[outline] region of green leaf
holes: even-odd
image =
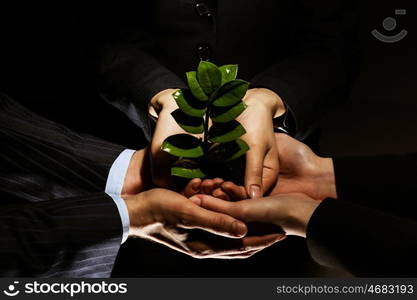
[[[208,134],[208,138],[211,142],[216,143],[224,143],[232,141],[240,137],[246,133],[244,128],[237,120],[233,120],[226,123],[214,123],[211,127]]]
[[[195,117],[203,117],[207,109],[206,103],[197,100],[192,94],[189,90],[178,90],[172,94],[177,104],[181,110],[181,111],[190,116]]]
[[[196,158],[200,157],[204,155],[204,153],[201,140],[193,136],[186,134],[176,134],[165,139],[161,146],[161,150],[162,150],[174,156],[180,157],[191,158]]]
[[[205,177],[205,176],[204,172],[200,169],[199,160],[197,159],[183,158],[179,158],[173,165],[171,169],[171,175],[186,178],[201,178]]]
[[[232,80],[223,85],[216,93],[214,96],[215,100],[213,101],[213,105],[218,107],[222,107],[229,106],[233,105],[240,101],[245,95],[249,85],[249,83],[245,81],[241,80]]]
[[[206,175],[198,168],[194,169],[190,169],[182,167],[177,167],[175,166],[171,168],[171,175],[174,176],[192,179],[193,178],[204,178]]]
[[[201,61],[199,64],[197,71],[197,78],[200,85],[204,92],[208,95],[210,95],[214,93],[221,85],[221,80],[222,78],[221,73],[219,69],[215,64],[205,61]]]
[[[200,117],[193,117],[186,114],[180,109],[176,109],[176,110],[171,113],[171,114],[179,126],[187,132],[195,134],[202,133],[203,133],[204,129],[204,119]]]
[[[247,106],[246,105],[243,101],[241,101],[235,105],[231,107],[213,107],[211,111],[210,112],[210,116],[213,122],[221,123],[225,123],[231,121],[235,119],[245,110]]]
[[[245,154],[249,149],[249,147],[245,141],[241,139],[238,139],[230,143],[234,143],[238,146],[239,150],[237,151],[228,159],[229,161],[232,160],[236,159]]]
[[[222,75],[222,79],[221,83],[222,85],[228,82],[236,79],[237,74],[238,70],[238,66],[236,65],[224,65],[220,67],[219,68],[219,69]]]
[[[187,72],[186,74],[188,85],[192,93],[198,100],[203,101],[207,101],[209,98],[204,92],[199,83],[197,79],[197,73],[194,71],[190,71],[192,72]]]
[[[237,139],[230,142],[218,144],[214,144],[209,150],[206,156],[208,159],[217,162],[221,162],[230,161],[238,158],[243,155],[249,150],[249,146],[241,139]]]

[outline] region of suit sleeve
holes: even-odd
[[[413,195],[416,195],[417,190],[415,173],[417,169],[417,154],[388,155],[372,157],[341,157],[333,159],[335,173],[337,194],[339,199],[351,202],[397,215],[417,220],[417,201]]]
[[[2,146],[0,152],[0,191],[5,192],[30,201],[41,201],[51,199],[71,197],[89,193],[104,191],[109,171],[114,161],[125,148],[85,134],[75,133],[68,128],[37,115],[5,95],[0,94],[0,140]]]
[[[354,3],[345,1],[325,1],[303,1],[296,9],[299,18],[294,21],[298,26],[294,33],[296,45],[292,55],[285,59],[274,63],[268,68],[254,77],[251,81],[252,87],[265,87],[277,93],[287,105],[289,110],[293,115],[296,121],[296,138],[301,139],[306,137],[314,127],[320,116],[338,99],[343,99],[343,94],[347,89],[354,74],[355,50],[353,49]]]
[[[122,237],[122,229],[120,217],[116,206],[112,199],[104,193],[96,193],[79,197],[31,203],[3,205],[0,211],[0,262],[0,276],[9,277],[30,277],[34,276],[51,277],[109,277],[119,249]]]
[[[185,88],[186,86],[182,79],[160,63],[152,54],[155,50],[155,43],[149,25],[149,19],[154,4],[149,1],[140,1],[140,9],[134,8],[130,16],[126,9],[121,12],[110,11],[111,15],[102,17],[104,26],[95,32],[94,35],[102,38],[95,44],[99,45],[94,52],[98,54],[99,60],[96,68],[99,72],[99,87],[101,94],[106,101],[126,114],[130,120],[140,127],[148,138],[150,138],[150,130],[148,122],[148,106],[152,97],[162,90],[173,88]]]
[[[341,268],[356,276],[363,277],[415,277],[417,273],[417,261],[416,257],[417,249],[417,222],[384,213],[380,211],[355,204],[347,201],[331,199],[325,199],[318,207],[311,217],[307,230],[307,243],[311,254],[318,263],[330,267]]]

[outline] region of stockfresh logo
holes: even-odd
[[[67,282],[40,282],[37,280],[26,282],[19,285],[19,281],[14,281],[13,284],[9,284],[6,289],[3,290],[4,295],[11,297],[17,296],[19,294],[23,294],[27,295],[34,294],[44,294],[65,295],[69,295],[70,297],[74,297],[79,294],[127,294],[127,283],[109,283],[104,281],[94,282],[87,282],[83,281],[66,283]]]
[[[14,281],[13,284],[9,284],[7,288],[8,289],[3,290],[3,293],[8,296],[11,297],[13,297],[19,294],[20,292],[17,287],[17,286],[19,283],[19,281]]]

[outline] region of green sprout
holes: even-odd
[[[177,134],[166,138],[160,149],[178,158],[171,167],[171,175],[186,178],[203,178],[207,176],[210,167],[217,164],[227,164],[245,154],[250,148],[240,137],[246,133],[245,128],[235,119],[247,108],[242,99],[246,93],[249,83],[242,80],[236,79],[238,69],[237,65],[226,65],[219,67],[209,61],[201,61],[196,71],[187,72],[186,76],[189,89],[178,90],[172,95],[179,108],[171,113],[175,120],[181,128],[189,134]],[[190,134],[202,134],[204,138],[200,139]],[[212,125],[209,125],[211,119]]]

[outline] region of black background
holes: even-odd
[[[142,147],[144,139],[140,131],[121,113],[113,109],[98,96],[95,75],[92,68],[94,61],[84,47],[86,41],[93,38],[88,28],[94,27],[101,14],[101,7],[90,7],[58,5],[23,4],[19,8],[0,6],[0,90],[52,120],[62,123],[77,131],[90,133],[133,148]],[[417,27],[415,23],[417,12],[412,0],[406,1],[360,1],[358,9],[359,16],[360,66],[359,75],[352,88],[348,102],[328,114],[323,120],[320,153],[327,155],[347,155],[408,152],[417,151]],[[310,259],[304,239],[289,238],[284,242],[276,245],[246,260],[197,260],[175,253],[164,247],[139,239],[130,240],[122,246],[114,271],[114,276],[252,276],[292,277],[305,276],[344,276],[348,275],[320,267]],[[397,18],[397,27],[395,33],[404,28],[409,32],[405,39],[395,44],[385,44],[375,39],[370,33],[373,28],[389,35],[382,27],[382,20],[389,16]],[[407,9],[407,15],[394,17],[395,8]]]

